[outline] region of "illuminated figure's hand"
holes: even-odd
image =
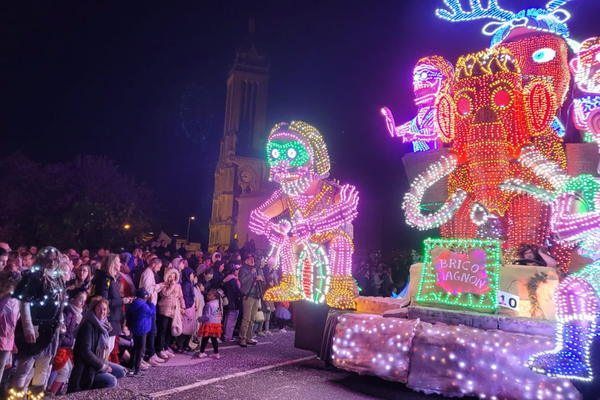
[[[392,137],[396,137],[395,124],[395,122],[393,116],[391,112],[387,107],[383,107],[381,110],[381,114],[385,117],[386,125],[387,129],[391,136]]]

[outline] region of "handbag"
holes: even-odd
[[[180,336],[182,334],[183,328],[183,324],[180,305],[179,303],[179,299],[176,299],[175,315],[174,316],[172,320],[171,332],[174,337]]]
[[[182,335],[192,335],[196,330],[195,306],[186,309],[185,314],[181,315],[182,319]]]
[[[261,309],[261,302],[259,299],[259,304],[258,309],[256,312],[254,316],[254,321],[257,322],[262,322],[266,319],[265,318],[263,311]]]

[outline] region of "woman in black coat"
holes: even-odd
[[[95,274],[90,292],[90,297],[95,296],[100,296],[108,300],[109,308],[108,320],[112,328],[109,334],[110,338],[110,350],[112,353],[115,343],[115,338],[122,332],[123,314],[123,305],[131,303],[133,298],[122,298],[119,289],[119,279],[116,279],[120,269],[120,260],[118,255],[111,254],[103,258],[100,268]]]
[[[112,367],[108,364],[109,346],[109,337],[110,325],[107,319],[109,305],[106,299],[97,296],[92,299],[89,310],[85,316],[78,329],[74,349],[74,366],[69,380],[68,389],[69,393],[87,390],[116,387],[117,377],[112,374]]]
[[[240,290],[240,283],[238,275],[240,266],[237,264],[232,264],[230,273],[223,281],[223,286],[224,292],[228,300],[228,303],[224,311],[225,315],[224,320],[224,341],[233,341],[233,333],[242,303],[242,296]]]

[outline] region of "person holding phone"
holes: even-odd
[[[240,338],[239,345],[246,348],[248,344],[256,345],[258,342],[252,338],[252,332],[255,320],[255,314],[257,313],[263,293],[265,281],[262,269],[256,267],[253,254],[248,253],[244,255],[243,265],[239,273],[240,287],[240,291],[243,297],[243,316],[239,332]]]

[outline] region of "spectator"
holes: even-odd
[[[29,270],[33,264],[34,260],[34,259],[33,255],[29,252],[27,251],[21,254],[22,260],[22,270]]]
[[[112,388],[116,386],[118,378],[122,377],[124,373],[120,367],[114,370],[108,359],[110,352],[109,333],[111,329],[111,324],[107,319],[109,311],[109,301],[102,297],[97,296],[91,299],[89,308],[78,330],[74,348],[74,366],[68,385],[68,392],[72,393],[86,390]]]
[[[209,257],[205,257],[203,260],[203,261],[198,267],[196,271],[196,274],[199,275],[203,273],[204,271],[205,270],[210,268],[212,264],[211,258]]]
[[[159,244],[160,245],[156,248],[155,253],[158,258],[164,258],[167,251],[166,242],[165,240],[160,240]]]
[[[29,252],[35,257],[37,254],[38,249],[37,248],[36,246],[32,246],[29,248]]]
[[[184,257],[187,251],[185,244],[186,245],[185,241],[180,244],[180,248],[178,250],[178,254],[182,257]]]
[[[103,258],[99,271],[97,270],[92,281],[90,296],[100,296],[108,300],[109,308],[108,320],[112,328],[109,333],[109,353],[113,351],[116,339],[121,332],[121,328],[123,321],[123,305],[131,303],[132,298],[122,298],[120,292],[118,281],[120,265],[119,255],[114,254],[109,254]]]
[[[213,276],[213,271],[210,267],[209,269],[202,270],[204,271],[200,274],[200,277],[198,282],[199,286],[202,286],[203,288],[201,291],[203,297],[205,302],[207,301],[207,297],[206,297],[208,293],[211,289],[211,283]]]
[[[17,251],[10,251],[8,254],[8,258],[6,266],[6,268],[12,271],[17,272],[21,272],[22,268],[22,259],[20,255]]]
[[[211,258],[213,265],[218,261],[221,261],[222,257],[223,256],[219,253],[218,252],[214,252]]]
[[[7,251],[7,253],[11,251],[11,249],[8,243],[4,242],[0,242],[0,248],[2,248]]]
[[[30,388],[33,394],[37,395],[45,390],[51,370],[51,363],[57,350],[59,339],[59,328],[63,319],[62,309],[65,298],[65,283],[59,274],[55,274],[61,255],[55,247],[46,247],[41,249],[30,274],[25,274],[13,294],[20,299],[20,319],[17,323],[15,334],[15,343],[19,351],[17,355],[18,365],[12,380],[12,387],[19,391],[23,391],[29,382],[30,374],[35,363],[36,366]]]
[[[246,348],[248,343],[254,345],[258,342],[252,338],[255,314],[258,310],[259,304],[263,293],[264,277],[262,270],[255,267],[254,258],[252,254],[246,254],[243,265],[239,273],[239,277],[241,285],[240,290],[243,297],[243,301],[242,310],[243,316],[240,328],[240,338],[239,345]]]
[[[515,265],[543,266],[556,267],[556,261],[548,254],[548,250],[543,247],[537,247],[537,246],[525,243],[522,243],[518,249],[517,252],[519,259],[515,261]]]
[[[0,274],[0,374],[3,373],[6,365],[11,364],[11,354],[15,348],[15,331],[19,315],[19,300],[11,298],[11,294],[22,278],[19,273],[7,271],[2,271]]]
[[[87,291],[81,287],[69,292],[69,304],[63,309],[64,319],[64,333],[61,333],[59,347],[53,361],[53,371],[57,371],[57,375],[50,388],[50,392],[55,396],[60,390],[66,381],[68,381],[73,368],[73,349],[75,341],[76,330],[83,318],[83,308],[87,298]]]
[[[236,264],[232,264],[230,274],[223,280],[224,292],[228,300],[228,304],[225,308],[224,327],[224,340],[227,342],[233,340],[233,333],[239,314],[241,307],[241,298],[242,298],[240,290],[239,271],[240,266]]]
[[[224,273],[225,266],[223,261],[219,260],[214,263],[214,264],[212,268],[213,270],[213,277],[211,281],[211,289],[222,289],[222,286],[224,277],[223,273]]]
[[[4,270],[7,264],[8,260],[8,251],[3,248],[0,247],[0,271]]]
[[[272,313],[276,310],[274,302],[270,301],[265,301],[263,298],[261,301],[261,309],[264,315],[264,320],[258,323],[257,336],[272,336],[270,329],[270,321]],[[267,277],[267,284],[266,289],[275,286],[275,281],[273,276]]]
[[[147,334],[151,331],[153,318],[156,318],[156,309],[150,298],[148,292],[143,287],[136,290],[136,298],[127,311],[127,319],[133,338],[133,345],[131,353],[131,369],[127,376],[142,377],[145,376],[141,371],[142,358],[145,352]]]
[[[355,278],[359,287],[361,290],[361,296],[369,296],[372,294],[371,285],[369,278],[369,269],[367,263],[360,263],[357,271],[355,275]]]
[[[136,287],[130,274],[131,271],[129,266],[129,262],[132,257],[131,253],[123,253],[119,255],[120,262],[119,279],[119,288],[121,297],[126,298],[132,298],[131,302],[135,294]]]
[[[180,275],[178,269],[169,269],[165,274],[165,285],[161,292],[161,298],[158,303],[158,314],[157,318],[158,338],[158,346],[156,350],[159,357],[165,360],[175,355],[170,351],[169,347],[172,336],[172,321],[178,311],[181,315],[185,313],[185,304],[181,287],[179,283]],[[183,353],[183,349],[176,348],[175,352]]]
[[[192,350],[189,344],[191,337],[195,331],[197,322],[195,303],[194,283],[193,282],[195,277],[192,269],[186,266],[187,262],[188,261],[184,260],[178,264],[185,266],[181,270],[181,286],[185,307],[185,312],[183,315],[183,328],[182,333],[176,340],[178,349],[182,349],[184,351],[190,351]]]
[[[279,331],[281,333],[286,333],[285,327],[289,320],[291,320],[291,314],[289,310],[289,302],[279,302],[276,307],[275,314],[276,321],[278,325]]]
[[[207,296],[208,301],[204,307],[203,314],[200,320],[202,324],[199,335],[202,339],[201,340],[200,352],[199,357],[204,358],[208,356],[205,352],[206,347],[210,338],[214,352],[214,358],[219,359],[218,343],[217,339],[222,335],[221,319],[222,321],[222,311],[221,300],[216,290],[211,290]]]
[[[94,261],[99,262],[101,262],[105,255],[105,249],[101,247],[98,251],[95,257],[94,256]]]
[[[83,288],[88,291],[90,287],[91,281],[91,275],[92,275],[90,266],[83,264],[75,271],[75,277],[74,281],[69,285],[73,287],[73,289],[78,288]]]
[[[195,311],[196,309],[195,316],[196,326],[195,331],[193,337],[195,338],[193,339],[194,343],[199,344],[198,334],[200,326],[198,319],[202,314],[205,303],[204,296],[202,292],[204,290],[204,286],[199,283],[199,278],[195,275],[193,280],[194,284],[194,295]]]
[[[140,282],[140,286],[146,289],[150,297],[150,301],[156,306],[159,292],[163,289],[165,283],[156,283],[156,276],[162,265],[161,261],[155,257],[150,262],[148,267],[144,271],[141,276]],[[152,322],[152,328],[147,336],[146,347],[146,360],[150,366],[158,366],[159,362],[163,364],[164,360],[157,356],[154,345],[157,334],[157,330],[156,317],[153,317]]]

